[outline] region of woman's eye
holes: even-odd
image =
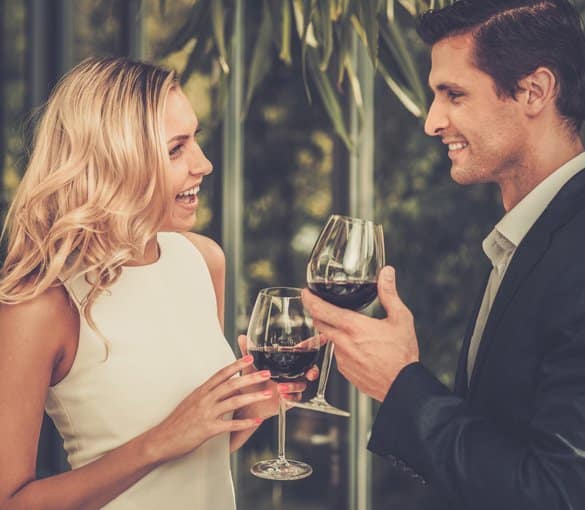
[[[463,96],[463,94],[459,92],[449,91],[447,92],[449,99],[454,100],[455,100]]]
[[[172,159],[178,156],[182,152],[183,148],[183,144],[179,144],[171,149],[169,152],[169,157]]]

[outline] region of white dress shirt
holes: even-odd
[[[467,370],[468,382],[470,381],[482,335],[494,300],[507,269],[518,246],[530,229],[562,187],[576,174],[585,167],[585,151],[560,167],[540,183],[504,216],[484,240],[482,244],[483,251],[492,263],[492,268],[477,317],[470,343],[467,362]]]

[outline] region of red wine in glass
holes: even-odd
[[[314,293],[326,301],[340,307],[355,310],[359,310],[372,303],[377,296],[377,281],[349,280],[342,280],[330,282],[326,281],[313,280],[308,282],[308,288]]]
[[[319,353],[319,349],[299,349],[294,347],[284,346],[266,346],[248,351],[254,358],[254,365],[257,370],[270,370],[272,379],[278,382],[285,382],[303,375],[316,361]]]

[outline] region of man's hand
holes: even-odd
[[[361,391],[379,401],[383,401],[399,372],[406,366],[419,360],[418,344],[412,314],[400,298],[396,290],[395,271],[393,267],[387,266],[381,271],[378,282],[378,297],[387,314],[385,319],[374,319],[353,311],[343,309],[327,303],[305,289],[302,295],[304,305],[313,317],[316,329],[335,345],[335,355],[339,371]]]

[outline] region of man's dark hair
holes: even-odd
[[[556,105],[559,112],[576,131],[585,118],[585,37],[581,18],[569,0],[461,0],[440,10],[430,10],[420,16],[417,31],[424,42],[432,45],[447,37],[471,33],[475,42],[474,60],[477,67],[491,76],[494,81],[499,96],[515,97],[520,80],[542,66],[552,70],[557,80],[557,92]]]

